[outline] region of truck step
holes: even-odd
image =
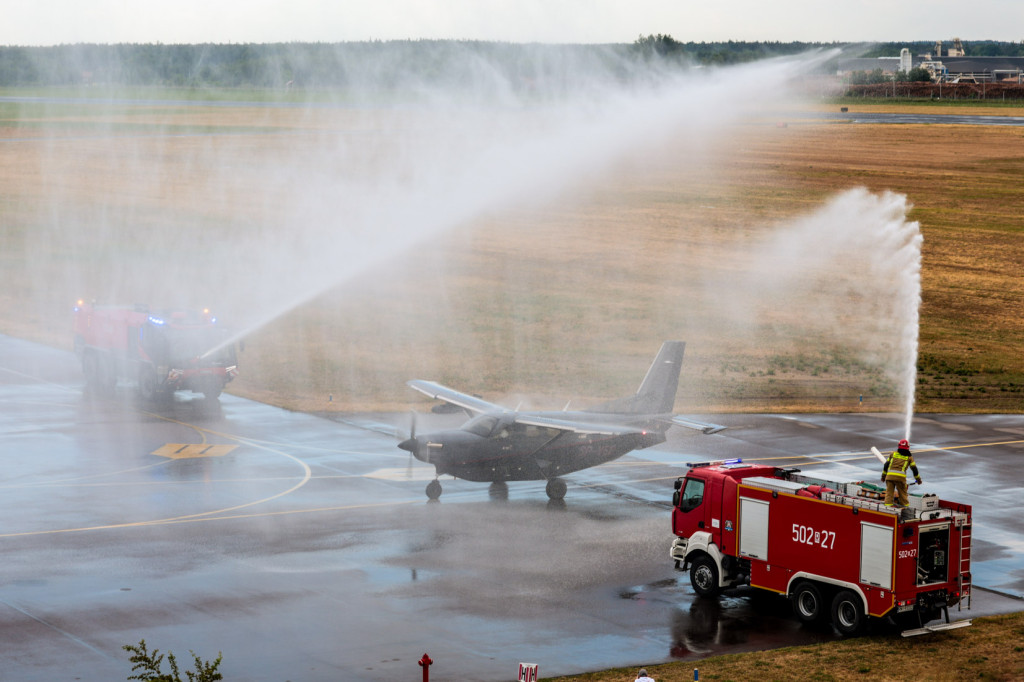
[[[927,625],[923,627],[904,631],[901,633],[903,637],[909,637],[944,631],[962,628],[970,626],[972,623],[970,619],[966,619],[947,623],[941,623],[933,625]]]

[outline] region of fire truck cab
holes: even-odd
[[[674,539],[670,553],[677,569],[689,570],[692,587],[700,597],[715,597],[722,589],[746,585],[787,596],[797,617],[808,623],[829,620],[844,635],[860,634],[870,618],[888,618],[905,630],[904,636],[970,625],[970,620],[949,622],[949,606],[970,608],[971,506],[939,500],[934,494],[912,494],[905,510],[882,504],[882,488],[862,481],[840,482],[801,475],[798,469],[785,469],[733,460],[691,464],[689,473],[676,481],[672,515]],[[925,625],[945,614],[945,624]]]
[[[137,383],[141,396],[149,401],[179,390],[188,390],[202,394],[209,399],[217,399],[225,386],[236,377],[238,371],[236,349],[227,332],[207,310],[154,312],[144,305],[97,305],[79,301],[73,311],[74,350],[80,358],[88,387],[101,393],[111,393],[119,379]]]

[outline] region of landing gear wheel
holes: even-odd
[[[835,627],[843,636],[853,636],[859,634],[863,631],[866,621],[862,601],[859,595],[850,590],[842,590],[834,598],[832,604],[832,619]]]
[[[820,589],[811,582],[800,582],[794,590],[792,598],[793,609],[798,618],[805,623],[815,623],[820,621],[825,613],[823,598]]]
[[[490,498],[496,500],[507,500],[509,493],[507,483],[503,481],[494,481],[489,485],[488,493]]]
[[[440,496],[442,492],[442,487],[438,480],[435,479],[426,485],[426,495],[431,500],[437,500]]]
[[[546,487],[546,493],[549,498],[553,500],[562,500],[567,492],[567,486],[565,482],[559,478],[553,478],[548,481]]]
[[[701,556],[692,563],[690,569],[690,578],[692,587],[697,595],[703,597],[713,597],[717,596],[720,590],[718,569],[714,561],[708,556]]]

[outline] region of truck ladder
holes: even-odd
[[[972,526],[966,523],[960,527],[960,552],[958,578],[958,584],[960,592],[960,599],[957,606],[959,612],[961,609],[961,605],[966,590],[967,604],[967,609],[971,609],[971,593],[970,562],[972,538]]]

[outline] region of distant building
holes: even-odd
[[[880,57],[876,58],[855,58],[839,59],[838,75],[842,76],[855,72],[872,72],[879,69],[884,73],[893,74],[900,70],[901,66],[901,59],[898,57]]]
[[[913,62],[912,57],[908,48],[901,48],[899,69],[904,72],[909,73],[913,67]]]
[[[952,45],[943,56],[943,45],[940,40],[935,43],[934,54],[911,56],[909,48],[903,48],[899,58],[891,57],[839,59],[839,76],[855,72],[872,72],[879,69],[885,74],[894,74],[900,71],[907,73],[918,67],[928,70],[934,81],[951,82],[995,82],[1024,83],[1024,57],[967,57],[963,44],[959,38],[954,38]]]
[[[921,67],[926,69],[932,74],[933,80],[941,80],[945,82],[997,82],[1024,83],[1024,57],[967,57],[960,55],[940,57],[929,54],[911,57],[908,50],[904,48],[901,52],[901,57],[862,58],[840,59],[838,72],[840,76],[860,71],[869,73],[879,69],[886,74],[894,74],[898,71],[908,72],[914,68]]]

